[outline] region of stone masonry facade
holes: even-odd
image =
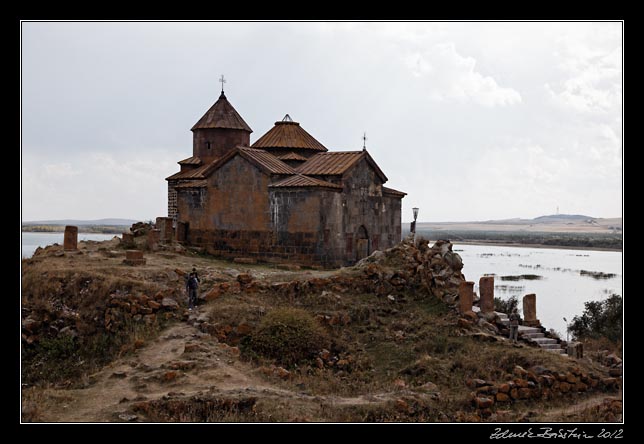
[[[249,147],[250,129],[222,94],[220,98],[193,128],[193,156],[179,162],[182,170],[168,178],[168,216],[173,222],[176,240],[201,248],[213,255],[229,258],[245,257],[268,262],[292,262],[330,266],[350,265],[375,251],[389,248],[401,241],[401,202],[405,193],[384,187],[387,178],[367,151],[330,152],[295,122],[289,121],[276,122],[276,126]]]

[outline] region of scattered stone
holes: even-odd
[[[178,305],[177,301],[172,298],[168,297],[164,297],[161,302],[161,306],[166,309],[174,310],[179,308],[179,303]]]
[[[473,378],[469,378],[466,380],[466,384],[468,387],[475,388],[483,387],[487,386],[491,386],[492,384],[482,379]]]
[[[397,388],[402,389],[407,387],[407,385],[405,381],[401,379],[396,379],[395,381],[394,379],[393,385]]]
[[[404,399],[400,398],[396,400],[395,405],[396,410],[397,410],[403,413],[411,413],[412,411],[411,407],[409,405]]]
[[[275,371],[276,375],[282,379],[284,379],[285,380],[290,378],[292,373],[282,367],[277,367]]]
[[[506,393],[502,392],[498,392],[495,397],[496,401],[499,402],[510,402],[511,400],[510,396]]]
[[[236,329],[235,329],[237,334],[241,336],[245,336],[251,333],[252,329],[252,328],[249,324],[245,322],[241,322],[241,323],[237,325]]]
[[[437,385],[431,382],[426,382],[426,383],[417,388],[417,390],[422,391],[428,393],[438,393],[439,389]]]
[[[118,418],[124,421],[128,422],[132,422],[137,420],[138,418],[138,416],[133,414],[127,413],[122,413],[118,415]]]
[[[513,374],[522,378],[525,377],[526,377],[528,372],[522,367],[517,365],[518,366],[515,366],[513,370]]]
[[[478,322],[478,326],[490,333],[493,334],[498,334],[499,332],[498,328],[494,325],[482,318],[480,318]]]
[[[160,376],[161,381],[164,382],[170,382],[175,380],[180,376],[179,372],[175,371],[167,371]]]
[[[477,323],[479,318],[477,314],[472,311],[466,311],[468,312],[464,312],[462,316],[467,320],[473,323]]]
[[[475,402],[476,407],[480,409],[485,409],[489,408],[494,404],[494,400],[490,398],[486,397],[476,397],[474,402]]]
[[[244,273],[240,273],[237,277],[237,281],[242,285],[248,285],[252,283],[253,282],[253,278],[250,274]]]

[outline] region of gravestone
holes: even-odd
[[[78,227],[74,226],[66,226],[64,234],[64,251],[73,251],[77,250],[78,231]]]
[[[126,232],[122,233],[122,242],[125,247],[134,247],[135,244],[134,237],[133,233],[124,233]]]
[[[479,305],[482,313],[494,312],[494,276],[482,276],[479,281],[480,299]]]
[[[161,230],[157,229],[152,229],[148,232],[147,239],[147,244],[149,249],[153,251],[157,250],[159,242],[160,242]]]
[[[576,358],[579,359],[583,358],[583,344],[580,342],[572,342],[567,344],[567,355],[572,358]]]
[[[126,250],[126,257],[123,262],[128,265],[142,265],[146,264],[146,260],[143,256],[143,252],[139,250]]]
[[[464,313],[472,310],[473,296],[473,290],[474,282],[468,281],[464,281],[459,284],[459,304],[460,312]]]

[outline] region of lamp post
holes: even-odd
[[[563,319],[566,323],[566,342],[568,342],[569,336],[569,331],[568,322],[566,318],[564,316]]]
[[[414,218],[412,225],[413,238],[414,246],[416,245],[416,225],[419,208],[418,207],[414,207],[413,209],[412,207],[413,215],[413,220]]]

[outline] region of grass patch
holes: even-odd
[[[166,327],[166,322],[158,318],[157,323],[148,325],[144,323],[128,322],[120,332],[110,333],[102,332],[90,336],[76,337],[65,335],[59,335],[55,337],[44,338],[31,346],[23,346],[22,355],[22,382],[31,385],[47,383],[68,383],[73,385],[82,384],[86,375],[96,371],[116,358],[127,354],[135,350],[135,344],[157,337],[159,332]]]

